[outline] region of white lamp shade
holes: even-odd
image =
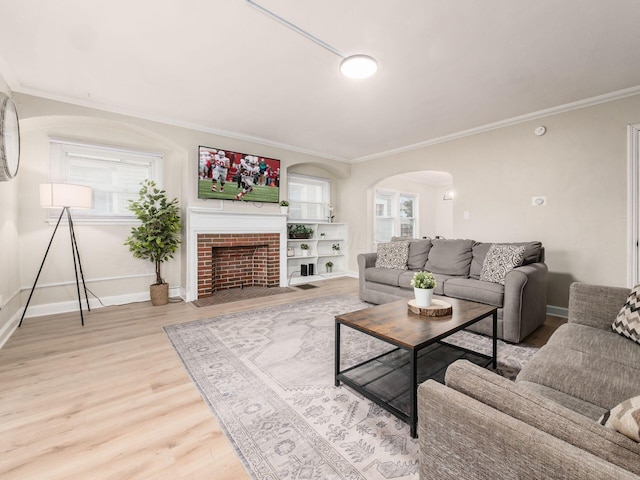
[[[54,183],[46,183],[40,185],[40,203],[43,208],[62,208],[62,207],[91,209],[93,206],[93,195],[92,188],[85,186],[68,184]]]
[[[373,58],[366,55],[359,54],[347,57],[343,59],[340,65],[340,71],[345,77],[356,79],[362,79],[367,78],[375,74],[378,68],[377,61]]]

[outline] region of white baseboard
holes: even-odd
[[[549,305],[547,305],[547,315],[555,316],[557,317],[564,318],[568,318],[568,308]]]
[[[22,312],[22,309],[21,309],[13,315],[5,325],[0,328],[0,347],[1,349],[15,331],[19,323]]]
[[[33,306],[29,306],[25,318],[37,317],[40,316],[77,311],[79,308],[77,299],[74,300]],[[96,309],[102,307],[148,301],[150,300],[150,293],[147,291],[143,292],[106,297],[100,299],[102,303],[95,298],[89,298],[89,304],[92,309]],[[183,287],[176,286],[169,289],[169,296],[173,297],[177,296],[182,297]],[[83,299],[83,308],[86,308],[86,304]],[[22,313],[22,309],[20,309],[20,316]]]

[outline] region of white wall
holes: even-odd
[[[511,126],[353,165],[351,176],[340,187],[353,192],[368,188],[387,176],[409,171],[422,170],[446,171],[452,174],[457,195],[453,203],[453,237],[482,241],[516,241],[539,240],[545,245],[547,262],[550,270],[549,305],[567,307],[569,284],[573,281],[625,286],[627,279],[627,192],[626,125],[640,123],[640,95],[627,98]],[[364,195],[354,195],[350,202],[343,205],[344,220],[356,231],[369,229],[373,203]],[[355,269],[355,254],[372,250],[370,236],[352,236],[352,250],[350,254],[350,268]],[[547,196],[548,207],[531,207],[531,196]],[[547,134],[539,137],[532,132],[537,125],[547,126]],[[465,211],[471,216],[467,221],[462,217]]]
[[[0,229],[0,275],[0,316],[0,346],[6,341],[16,325],[16,315],[20,308],[20,299],[19,295],[20,281],[18,223],[18,182],[15,178],[9,181],[0,182]],[[11,92],[3,77],[0,74],[0,91],[10,96]]]

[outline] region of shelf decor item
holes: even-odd
[[[149,287],[152,305],[166,305],[168,301],[168,285],[161,276],[161,266],[163,262],[173,257],[180,243],[180,231],[181,227],[180,212],[177,198],[169,201],[164,190],[158,189],[154,181],[144,180],[139,193],[139,199],[135,201],[130,199],[129,208],[141,222],[141,225],[132,228],[130,236],[126,240],[124,244],[128,246],[134,257],[152,261],[155,265],[156,282]]]
[[[332,272],[333,264],[334,266],[333,262],[329,261],[325,263],[325,265],[327,273],[331,273]]]
[[[340,244],[334,244],[332,245],[332,249],[335,253],[339,253],[341,249]]]
[[[287,215],[288,213],[289,206],[289,202],[285,200],[281,200],[279,204],[281,214]]]
[[[310,248],[308,244],[302,243],[300,246],[301,251],[302,249],[302,255],[304,256],[308,256],[309,252],[309,248]]]
[[[432,304],[433,290],[436,285],[436,281],[434,275],[430,272],[425,271],[415,272],[410,284],[414,287],[415,302],[418,307],[428,307]]]
[[[288,235],[290,239],[309,239],[313,234],[314,230],[310,227],[306,225],[300,224],[289,224],[288,227]]]

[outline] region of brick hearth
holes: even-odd
[[[280,282],[280,233],[231,234],[205,233],[197,235],[197,298],[209,297],[213,291],[234,288],[244,286],[257,286],[278,287]]]

